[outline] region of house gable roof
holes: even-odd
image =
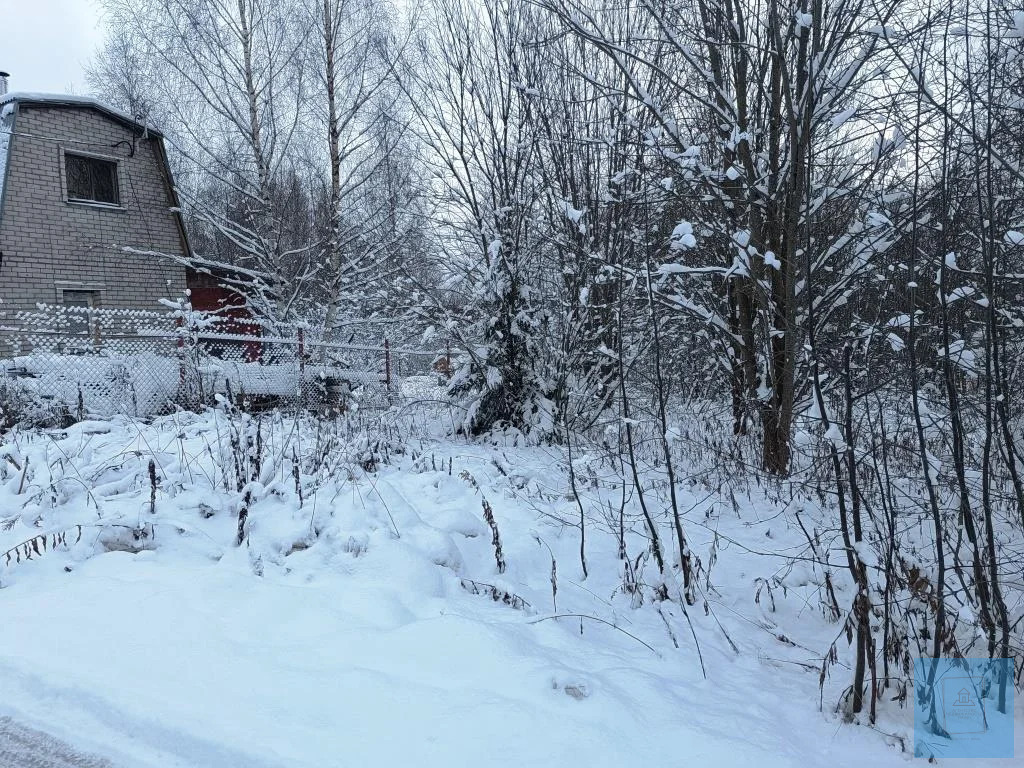
[[[55,94],[28,92],[10,92],[0,97],[0,108],[9,103],[70,108],[84,108],[94,110],[127,127],[143,131],[162,138],[162,132],[154,126],[107,105],[96,99],[91,97],[61,94]]]

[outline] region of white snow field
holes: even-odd
[[[61,431],[14,431],[0,441],[0,553],[0,633],[0,714],[119,768],[321,768],[337,766],[765,766],[898,766],[912,761],[912,710],[884,698],[877,726],[845,723],[834,707],[851,677],[843,628],[822,617],[814,572],[766,552],[795,550],[807,542],[786,505],[767,501],[758,489],[723,497],[700,481],[681,483],[681,502],[694,551],[709,569],[687,619],[675,601],[636,600],[624,590],[617,536],[619,488],[597,454],[580,451],[575,465],[587,515],[587,580],[579,562],[578,508],[569,492],[564,450],[475,443],[442,436],[442,417],[366,425],[378,444],[353,425],[328,427],[265,415],[257,438],[264,455],[259,467],[246,467],[244,445],[256,428],[236,415],[179,413],[144,425],[126,419],[82,423]],[[627,532],[627,552],[649,584],[657,577],[638,535]],[[499,575],[482,499],[492,507],[508,569]],[[838,637],[838,659],[819,694],[820,662]],[[1024,755],[1024,711],[1017,702],[1017,755]],[[242,546],[236,545],[239,510],[249,498]],[[835,573],[839,603],[849,604],[849,586]],[[639,532],[640,520],[630,506],[624,525]],[[803,525],[813,526],[815,510],[802,503]],[[38,765],[47,766],[45,750],[59,748],[43,738]],[[240,449],[232,452],[232,430],[241,424]],[[157,481],[154,511],[149,461]],[[552,598],[552,558],[558,593]],[[300,501],[292,465],[299,467]]]
[[[111,768],[109,761],[102,757],[83,753],[45,733],[24,726],[8,717],[0,717],[0,765],[22,768]]]

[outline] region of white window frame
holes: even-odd
[[[59,146],[59,164],[62,198],[64,202],[70,205],[99,208],[116,211],[123,211],[127,210],[124,203],[126,186],[123,162],[124,158],[71,147]],[[116,176],[117,188],[119,202],[115,204],[98,201],[70,198],[68,192],[66,161],[66,154],[114,163],[116,168]]]

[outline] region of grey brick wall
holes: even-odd
[[[167,258],[122,253],[122,247],[184,255],[176,220],[169,209],[173,205],[153,138],[138,138],[132,156],[133,130],[91,109],[23,103],[19,105],[9,157],[0,230],[0,322],[17,310],[34,308],[37,303],[58,303],[63,289],[99,290],[101,306],[159,310],[159,298],[178,298],[185,288],[185,269]],[[117,158],[121,208],[108,208],[66,201],[63,159],[63,151]]]

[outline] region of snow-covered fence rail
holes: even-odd
[[[37,309],[0,318],[0,379],[11,381],[41,398],[67,407],[72,414],[109,416],[119,412],[145,418],[177,405],[193,407],[215,403],[223,398],[251,407],[286,406],[334,413],[353,408],[382,408],[409,400],[440,397],[441,386],[452,371],[452,352],[411,349],[386,338],[376,345],[329,342],[303,325],[263,328],[248,318],[194,312],[183,305],[163,312],[40,305]]]

